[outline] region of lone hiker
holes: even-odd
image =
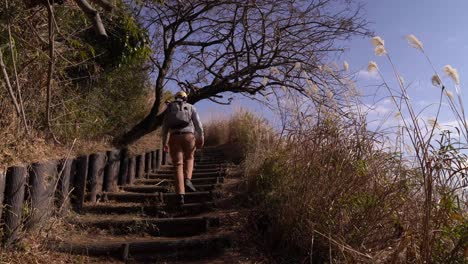
[[[179,206],[184,204],[184,195],[187,188],[187,192],[195,192],[196,190],[191,181],[194,164],[194,157],[195,149],[201,149],[204,144],[203,128],[198,115],[194,106],[186,102],[187,100],[187,94],[182,91],[176,93],[174,101],[168,104],[166,110],[162,128],[162,140],[164,153],[169,151],[176,174],[176,193],[179,194],[178,202]],[[170,132],[170,138],[167,137]]]

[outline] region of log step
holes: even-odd
[[[161,192],[165,193],[169,191],[169,190],[168,186],[160,186],[142,185],[129,185],[131,186],[126,186],[122,188],[122,190],[127,192],[144,193],[157,193]]]
[[[197,191],[199,192],[187,193],[184,196],[185,203],[198,203],[209,202],[214,200],[214,198],[219,196],[219,194],[212,191],[207,191],[203,192],[201,191]],[[174,205],[176,202],[179,196],[175,193],[166,193],[162,196],[164,197],[164,202],[169,205]]]
[[[226,164],[199,164],[195,163],[194,168],[194,170],[203,169],[221,169],[226,167]],[[173,169],[173,165],[164,165],[159,169]]]
[[[127,192],[144,193],[154,193],[161,192],[165,193],[169,191],[169,187],[167,185],[165,186],[144,185],[131,185],[129,186],[123,187],[122,189]],[[194,185],[195,188],[200,191],[209,191],[214,190],[220,187],[222,185],[218,184],[204,184],[202,185]]]
[[[161,204],[159,203],[166,202],[171,204],[175,203],[175,199],[177,199],[177,195],[174,193],[141,193],[125,192],[120,193],[107,193],[107,199],[110,200],[120,202],[133,203],[137,202],[144,203]],[[214,196],[212,192],[195,192],[185,194],[185,203],[200,203],[210,201],[212,201]]]
[[[202,260],[208,257],[213,257],[222,254],[224,250],[232,245],[232,234],[222,233],[220,234],[190,238],[181,238],[175,239],[167,238],[141,239],[137,238],[121,239],[120,241],[110,240],[106,241],[104,240],[74,243],[62,243],[55,249],[62,252],[83,255],[111,257],[117,259],[125,261],[127,263],[161,263],[162,259],[179,260],[192,260],[190,261]]]
[[[197,203],[185,204],[180,208],[176,208],[172,206],[152,205],[144,205],[136,203],[132,203],[122,204],[123,203],[112,204],[108,203],[92,205],[93,204],[85,205],[82,210],[83,213],[98,214],[136,214],[150,216],[167,217],[169,213],[172,216],[192,215],[212,211],[214,208],[214,202],[207,202],[205,203]]]
[[[211,168],[213,169],[207,168],[209,169],[194,169],[193,173],[210,173],[225,172],[225,170],[218,168]],[[176,172],[175,171],[173,168],[163,168],[165,169],[160,169],[153,173],[167,174]]]
[[[104,217],[95,215],[88,215],[84,217],[78,217],[68,221],[71,223],[81,227],[82,228],[94,228],[108,230],[114,235],[139,234],[148,234],[154,236],[163,236],[170,237],[191,236],[198,235],[207,232],[210,227],[217,227],[220,225],[218,217],[190,217],[168,218],[143,218],[133,217],[129,218],[122,215],[118,218],[111,216]]]
[[[137,180],[136,180],[135,184],[150,185],[154,185],[158,184],[162,186],[165,186],[170,185],[174,183],[174,180],[170,180],[164,179],[163,180],[159,179],[139,179]],[[192,179],[192,183],[195,185],[215,184],[224,183],[224,177],[220,177],[216,178],[198,178]]]
[[[174,179],[175,177],[176,176],[172,173],[168,174],[155,173],[151,173],[147,175],[149,179]],[[222,177],[226,176],[224,175],[226,174],[218,173],[202,173],[204,174],[199,173],[198,174],[194,174],[192,175],[192,179],[203,178]]]

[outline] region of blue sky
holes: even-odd
[[[463,94],[464,76],[468,71],[465,61],[468,56],[468,17],[465,12],[468,8],[468,1],[460,0],[441,1],[437,0],[421,0],[407,1],[401,0],[381,1],[375,0],[373,1],[365,1],[365,17],[370,23],[369,28],[384,39],[386,48],[404,79],[406,84],[410,84],[409,93],[414,105],[420,109],[436,101],[440,90],[432,86],[430,79],[433,74],[431,67],[419,51],[408,46],[405,36],[412,33],[421,40],[427,53],[441,75],[443,65],[449,64],[458,69]],[[340,61],[336,61],[340,66],[344,60],[349,62],[351,71],[357,73],[358,86],[363,90],[364,94],[371,94],[375,92],[376,85],[382,82],[371,75],[364,73],[370,60],[376,61],[384,76],[395,84],[392,71],[384,57],[376,57],[373,53],[373,47],[369,39],[357,37],[344,44],[347,48],[346,52],[340,57]],[[257,113],[262,113],[271,118],[270,114],[260,104],[240,98],[234,101],[233,106],[227,107],[204,101],[197,104],[201,117],[206,120],[215,117],[228,115],[237,108],[242,107],[250,109]],[[376,107],[376,111],[370,114],[370,119],[377,119],[384,115],[390,115],[392,107],[388,100],[381,100]],[[446,113],[442,114],[442,122],[448,122],[452,120],[451,114],[445,109]],[[449,78],[443,78],[449,89],[454,90],[453,83]],[[428,108],[423,115],[429,117],[433,115],[434,108]],[[382,90],[377,90],[378,98],[384,98],[387,94]]]

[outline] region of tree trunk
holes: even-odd
[[[27,221],[26,228],[32,230],[44,223],[44,222],[52,214],[54,192],[57,176],[57,162],[51,161],[52,162],[38,163],[34,163],[31,168],[29,175],[29,199],[31,212]]]
[[[72,203],[74,206],[76,211],[80,211],[83,206],[84,202],[85,195],[86,189],[86,184],[88,172],[89,156],[86,155],[78,157],[75,161],[76,161],[76,172],[74,182],[74,188],[72,192],[73,194],[72,198]]]
[[[58,215],[63,215],[63,213],[67,211],[69,207],[69,196],[70,184],[72,175],[75,171],[72,165],[74,164],[73,160],[69,159],[67,160],[62,160],[59,167],[59,175],[56,193],[56,205],[58,209]]]
[[[161,126],[163,120],[164,114],[157,114],[158,111],[153,110],[157,107],[153,105],[152,111],[140,122],[136,125],[128,132],[119,138],[115,143],[118,145],[126,145],[130,144],[134,142],[143,136],[155,130]],[[159,109],[159,106],[156,108]]]
[[[12,167],[7,170],[6,177],[5,193],[4,214],[4,223],[5,223],[3,232],[4,232],[3,242],[7,247],[11,245],[18,240],[18,237],[22,227],[22,215],[26,181],[27,171],[26,167],[22,166]]]
[[[87,184],[87,188],[89,192],[89,201],[95,203],[97,200],[98,195],[100,195],[103,189],[104,174],[104,170],[106,165],[106,160],[107,156],[106,153],[95,153],[90,156],[89,168]]]

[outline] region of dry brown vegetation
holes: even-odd
[[[248,113],[237,113],[230,119],[211,124],[207,127],[207,142],[240,144],[244,153],[244,166],[248,192],[258,211],[252,218],[258,232],[263,235],[264,244],[279,263],[325,262],[342,263],[422,263],[423,227],[425,212],[425,196],[421,189],[423,178],[419,170],[398,154],[383,147],[381,135],[367,131],[362,123],[343,119],[331,110],[306,116],[296,113],[287,125],[288,133],[281,137],[273,135],[272,130],[263,120]],[[467,219],[462,207],[454,200],[434,201],[432,224],[440,230],[433,230],[433,242],[430,249],[433,263],[462,263],[466,257]]]

